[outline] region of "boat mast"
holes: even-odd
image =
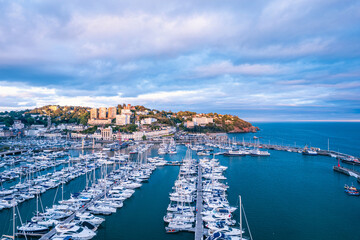
[[[242,208],[241,195],[239,195],[239,203],[240,217],[239,223],[240,227],[240,240],[242,240]]]
[[[37,193],[36,196],[36,215],[38,219],[39,210],[38,209],[38,197],[39,193]]]
[[[16,217],[15,208],[16,206],[14,198],[13,200],[13,240],[15,240],[15,219]]]
[[[87,164],[87,160],[85,157],[85,162],[86,166],[85,171],[86,184],[86,188],[85,188],[87,191],[88,187],[88,169]]]

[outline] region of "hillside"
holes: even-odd
[[[188,111],[181,111],[177,112],[167,111],[162,111],[148,108],[139,105],[137,106],[132,106],[131,112],[133,113],[132,124],[145,118],[155,118],[157,121],[149,126],[151,129],[155,129],[162,125],[177,126],[183,130],[191,132],[226,132],[230,133],[235,132],[256,132],[259,128],[252,126],[252,124],[239,118],[238,116],[226,114],[224,115],[216,113],[199,113]],[[44,116],[50,116],[53,123],[57,124],[64,123],[74,123],[86,125],[90,117],[90,108],[77,106],[65,106],[49,105],[46,106],[27,111],[26,114],[38,114]],[[196,117],[197,118],[212,118],[213,122],[209,123],[204,126],[196,126],[189,128],[186,127],[186,123]],[[117,114],[120,114],[122,109],[127,105],[120,103],[117,107]]]

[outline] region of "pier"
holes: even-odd
[[[0,157],[3,157],[9,155],[16,155],[20,154],[24,152],[26,152],[29,150],[12,150],[14,151],[10,151],[0,152]]]
[[[201,166],[199,162],[198,169],[197,189],[196,208],[196,216],[195,235],[195,240],[201,240],[203,239],[204,231],[204,226],[202,216],[203,202],[203,198],[202,193],[203,195],[202,188],[202,175]]]
[[[356,177],[358,180],[359,182],[360,176],[360,172],[353,170],[343,167],[339,166],[335,166],[334,165],[333,170],[346,175]]]
[[[180,166],[184,163],[181,161],[171,161],[170,163],[170,161],[166,163],[165,166]]]

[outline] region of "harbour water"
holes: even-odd
[[[330,150],[339,151],[343,153],[360,156],[360,122],[281,122],[277,123],[257,122],[252,125],[259,127],[260,131],[256,133],[234,134],[229,134],[229,138],[234,138],[241,142],[244,137],[244,141],[254,141],[253,138],[255,136],[259,137],[260,143],[266,144],[270,142],[272,144],[304,147],[306,145],[309,147],[317,147],[328,150],[328,139]]]
[[[319,156],[306,156],[296,153],[269,150],[271,157],[233,157],[217,156],[220,160],[221,164],[229,167],[225,173],[229,187],[228,196],[230,204],[234,206],[238,205],[238,195],[241,194],[246,213],[254,239],[298,240],[311,239],[344,240],[349,239],[360,239],[358,229],[360,222],[360,198],[346,195],[343,188],[345,184],[353,185],[360,187],[355,178],[343,175],[333,171],[332,166],[337,163],[334,158]],[[114,214],[106,216],[106,220],[97,232],[95,239],[124,239],[131,240],[148,239],[167,240],[194,239],[194,234],[188,233],[165,234],[163,218],[169,201],[169,194],[178,174],[179,166],[165,166],[157,169],[151,176],[148,183],[144,183],[142,187],[136,191],[132,197],[124,202],[124,206]],[[360,123],[354,123],[278,123],[255,124],[263,130],[255,134],[231,134],[231,137],[250,139],[254,135],[261,137],[260,141],[269,141],[280,144],[292,144],[296,141],[298,145],[310,144],[317,147],[327,148],[327,139],[330,138],[330,148],[359,156],[359,144]],[[0,215],[0,235],[4,233],[11,233],[11,210],[1,210]],[[29,220],[35,210],[35,199],[20,204],[19,210],[23,221]],[[82,176],[65,185],[65,197],[69,197],[70,193],[78,191],[85,187],[85,177]],[[52,189],[41,195],[43,206],[50,206],[54,200],[56,189]],[[165,155],[166,160],[181,160],[185,155],[186,147],[178,145],[178,153],[174,155]],[[238,219],[239,211],[237,210],[233,219]],[[152,155],[157,155],[157,151],[153,148]],[[195,151],[192,156],[197,158]],[[72,152],[73,156],[79,152]],[[348,164],[349,169],[354,167]],[[359,170],[358,166],[353,168]]]

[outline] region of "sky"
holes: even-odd
[[[125,103],[145,105],[150,108],[176,111],[185,110],[235,114],[248,121],[341,120],[360,120],[360,1],[356,0],[212,0],[208,1],[158,0],[138,0],[124,1],[118,0],[86,1],[0,0],[0,111],[29,109],[51,104],[94,107],[109,106]]]

